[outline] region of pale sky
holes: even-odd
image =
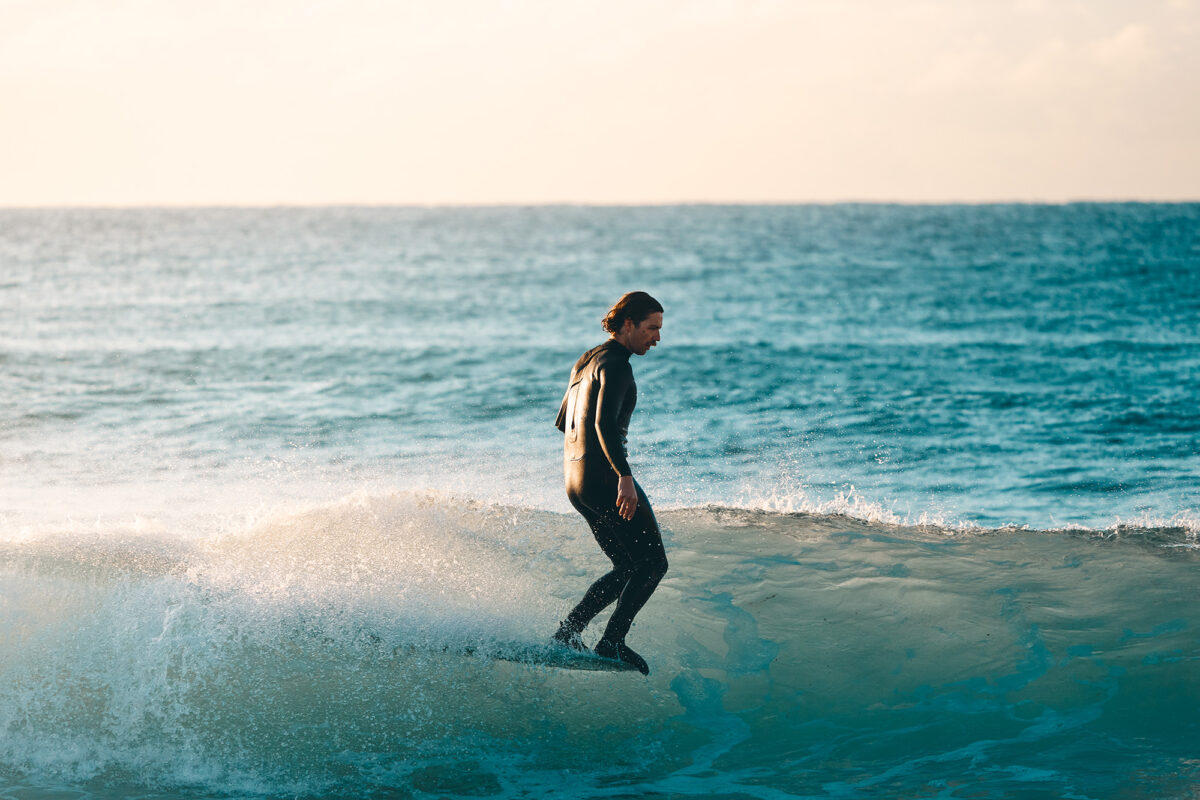
[[[0,206],[119,205],[405,204],[1071,200],[1076,199],[1200,199],[1200,0],[491,0],[0,0]]]

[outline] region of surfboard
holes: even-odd
[[[623,662],[600,657],[589,651],[580,651],[553,643],[513,643],[499,645],[479,651],[475,654],[497,660],[530,665],[545,666],[571,670],[592,671],[635,671],[634,667]]]
[[[571,670],[588,671],[637,671],[634,667],[623,662],[598,656],[589,650],[581,651],[551,642],[489,642],[484,645],[457,646],[448,644],[440,646],[400,645],[387,645],[382,637],[369,631],[359,632],[359,641],[373,647],[390,649],[393,655],[422,650],[537,666],[545,666]],[[334,639],[325,637],[324,641],[333,645]]]

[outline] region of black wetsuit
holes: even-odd
[[[582,355],[575,365],[556,423],[564,435],[564,477],[569,501],[587,521],[600,547],[613,563],[613,570],[596,581],[563,623],[564,628],[578,634],[602,610],[614,601],[618,601],[602,639],[622,644],[634,618],[656,588],[668,567],[659,527],[643,489],[634,482],[639,502],[632,520],[621,519],[616,504],[619,477],[631,475],[626,452],[626,434],[637,396],[628,349],[612,338]]]

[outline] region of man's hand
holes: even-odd
[[[638,497],[632,476],[620,476],[616,504],[619,515],[626,520],[631,520],[636,512],[638,504]]]

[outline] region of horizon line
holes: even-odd
[[[390,208],[433,209],[564,208],[655,208],[678,207],[786,207],[813,206],[908,206],[912,207],[1021,205],[1030,206],[1108,205],[1187,205],[1200,204],[1200,194],[1191,199],[1112,198],[925,200],[868,199],[808,200],[765,200],[761,201],[725,200],[634,201],[624,202],[589,201],[535,201],[453,202],[337,202],[220,203],[200,202],[85,204],[76,203],[13,205],[0,203],[0,211],[141,210],[258,210],[285,209],[386,209]]]

